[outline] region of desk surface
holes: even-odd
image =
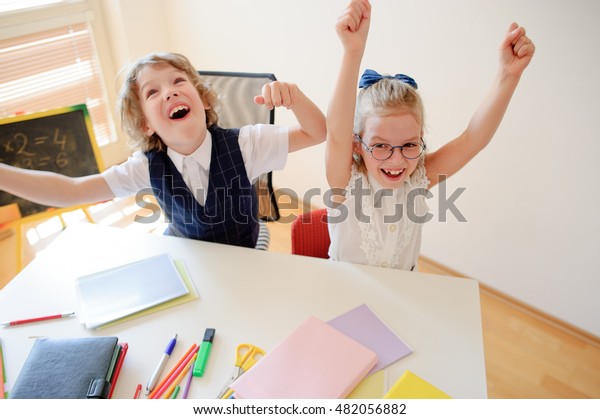
[[[0,322],[78,310],[74,282],[77,277],[168,251],[176,259],[183,259],[200,296],[198,300],[99,330],[86,330],[77,319],[62,319],[0,329],[9,388],[14,382],[36,337],[68,338],[82,336],[112,335],[129,344],[129,350],[113,398],[132,398],[138,382],[145,386],[169,339],[177,332],[179,339],[165,372],[169,370],[192,344],[201,342],[206,327],[216,328],[216,335],[205,375],[194,379],[188,398],[214,398],[231,372],[237,343],[253,343],[268,351],[311,314],[325,322],[365,302],[381,319],[413,348],[415,352],[386,368],[389,386],[408,368],[455,398],[487,398],[478,283],[473,280],[401,271],[242,248],[87,224],[69,226],[55,241],[0,292]]]

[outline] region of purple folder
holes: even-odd
[[[331,326],[370,349],[377,354],[378,361],[368,375],[370,375],[408,355],[414,350],[405,342],[380,319],[365,303],[327,322]]]

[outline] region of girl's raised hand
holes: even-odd
[[[342,15],[338,19],[336,23],[336,31],[344,47],[347,52],[356,51],[360,52],[364,51],[370,23],[370,18],[371,6],[368,0],[352,0]]]
[[[500,47],[500,65],[508,74],[520,76],[524,70],[529,64],[535,52],[535,46],[531,40],[526,35],[526,31],[524,27],[520,27],[517,23],[512,23]]]

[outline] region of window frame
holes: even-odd
[[[123,162],[131,153],[121,132],[118,119],[115,113],[115,106],[117,99],[116,76],[118,72],[109,53],[110,49],[100,0],[65,0],[64,2],[47,5],[29,9],[0,13],[0,39],[10,38],[57,28],[82,22],[87,23],[91,31],[96,48],[107,109],[116,133],[116,141],[100,147],[100,152],[105,168]]]

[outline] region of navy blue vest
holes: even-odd
[[[256,193],[248,178],[238,141],[239,129],[223,129],[214,125],[208,129],[212,136],[212,148],[209,175],[208,191],[204,191],[206,198],[204,207],[200,205],[184,181],[182,176],[166,153],[153,151],[146,153],[149,163],[150,181],[155,195],[170,224],[165,234],[206,241],[249,247],[255,247],[259,231],[258,216],[258,201]]]

